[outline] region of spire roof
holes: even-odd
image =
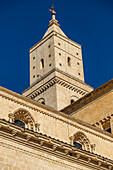
[[[52,19],[48,22],[51,23],[47,26],[49,27],[45,34],[44,34],[43,38],[49,34],[54,31],[55,32],[60,34],[66,37],[67,39],[67,37],[64,33],[60,28],[59,26],[61,25],[57,23],[59,22],[55,19],[55,15],[56,13],[53,8],[52,10],[50,9],[48,10],[52,12]]]

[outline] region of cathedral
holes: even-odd
[[[53,7],[50,11],[52,12],[52,18],[49,23],[48,29],[40,41],[29,49],[30,63],[30,86],[22,92],[22,96],[3,87],[0,87],[0,169],[3,170],[113,170],[113,105],[112,101],[113,95],[113,80],[111,80],[94,90],[91,86],[85,83],[84,74],[81,45],[69,39],[61,29],[59,24],[55,17],[56,12],[55,12]]]

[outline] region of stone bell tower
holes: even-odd
[[[50,23],[48,27],[49,27],[42,39],[30,49],[30,87],[27,88],[23,93],[23,95],[31,99],[51,107],[57,110],[61,110],[62,109],[68,105],[82,97],[94,89],[85,83],[84,80],[83,62],[82,59],[82,54],[81,45],[80,45],[73,41],[68,38],[60,28],[58,22],[55,18],[55,16],[56,12],[54,10],[50,10],[52,13],[52,20],[50,20]]]

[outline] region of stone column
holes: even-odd
[[[14,114],[10,113],[9,116],[9,121],[10,123],[14,123]]]

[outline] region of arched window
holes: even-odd
[[[71,66],[71,58],[69,56],[67,59],[68,66]]]
[[[72,98],[70,102],[71,104],[75,102],[74,101]]]
[[[15,119],[14,124],[19,125],[17,126],[25,127],[25,123],[22,121],[18,119]]]
[[[44,68],[44,59],[41,59],[40,62],[40,69]]]
[[[42,98],[38,99],[37,103],[38,102],[45,105],[45,99],[43,98]]]
[[[73,95],[72,95],[70,100],[70,104],[74,103],[78,98],[77,96]]]
[[[31,130],[35,129],[34,128],[35,122],[33,118],[29,112],[27,110],[23,109],[19,109],[17,110],[13,113],[10,113],[9,116],[9,121],[16,124],[17,125],[18,125],[22,127],[29,128]]]
[[[79,142],[74,142],[74,146],[79,149],[82,149],[82,144],[78,143]]]
[[[40,102],[45,105],[45,101]]]
[[[83,132],[76,132],[78,133],[74,134],[73,139],[73,144],[76,148],[85,150],[90,151],[91,151],[91,146],[90,142],[86,136]]]

